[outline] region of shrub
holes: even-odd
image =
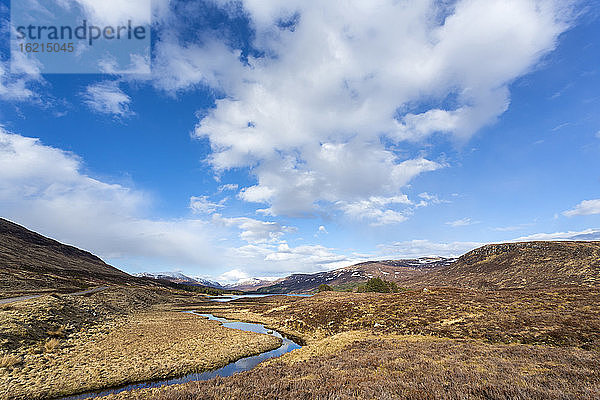
[[[330,286],[326,284],[320,284],[317,290],[318,292],[333,291],[333,288]]]
[[[44,350],[47,352],[51,352],[57,348],[59,344],[60,343],[58,339],[52,338],[54,339],[48,339],[44,345]]]
[[[47,331],[47,334],[52,337],[60,337],[64,336],[65,332],[65,326],[63,325],[55,329],[51,329]]]
[[[358,287],[358,292],[367,292],[390,293],[396,293],[400,291],[396,283],[384,280],[380,278],[372,278],[363,285]]]

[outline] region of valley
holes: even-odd
[[[122,392],[98,396],[102,399],[236,399],[257,398],[506,399],[597,399],[600,393],[600,293],[598,289],[600,253],[599,242],[525,242],[483,246],[456,259],[434,258],[374,261],[316,274],[293,275],[249,292],[261,295],[239,296],[239,292],[203,286],[184,277],[134,277],[112,268],[90,254],[58,243],[5,221],[0,264],[4,273],[3,299],[19,294],[30,297],[0,305],[0,399],[50,399],[137,383]],[[282,339],[267,333],[278,332],[302,346],[235,374],[212,378],[209,372],[249,357],[270,352],[280,346]],[[265,331],[243,332],[204,318],[200,314],[263,325]],[[357,292],[364,283],[377,278],[397,284],[397,293]],[[26,276],[38,276],[32,282],[15,285]],[[187,375],[208,380],[180,380]],[[149,385],[158,379],[166,384]]]

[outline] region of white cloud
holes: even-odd
[[[466,217],[458,220],[446,222],[446,225],[448,225],[452,227],[460,227],[472,225],[478,223],[477,221],[474,221],[470,218]]]
[[[564,240],[600,240],[600,229],[585,229],[587,230],[579,231],[556,232],[554,233],[542,233],[534,234],[517,238],[511,241],[541,241]]]
[[[256,31],[254,46],[266,53],[265,57],[248,59],[248,66],[241,63],[236,52],[209,41],[205,46],[179,45],[169,38],[163,42],[164,64],[158,78],[164,88],[173,90],[203,83],[223,90],[226,95],[208,115],[202,117],[196,129],[196,136],[209,138],[213,149],[212,164],[217,171],[240,167],[251,167],[259,183],[242,191],[240,197],[245,201],[267,203],[271,215],[304,215],[323,211],[329,206],[359,203],[373,196],[389,197],[401,193],[403,186],[422,173],[439,169],[441,164],[422,158],[401,158],[379,139],[386,137],[391,140],[420,140],[436,132],[445,132],[465,140],[482,127],[491,123],[507,109],[510,101],[509,84],[535,67],[542,56],[555,48],[558,36],[567,29],[570,2],[546,1],[466,0],[457,2],[453,8],[445,8],[437,1],[414,1],[407,4],[394,1],[345,3],[298,0],[285,2],[247,0],[242,3]],[[402,215],[392,209],[371,213],[376,223],[402,220]],[[414,104],[451,104],[446,107],[434,106],[419,114],[409,111]],[[297,16],[293,29],[278,28],[281,21],[290,20]]]
[[[293,272],[315,272],[349,260],[334,249],[309,245],[293,247],[283,241],[284,234],[296,232],[294,227],[284,226],[277,222],[263,221],[245,217],[227,218],[215,213],[211,219],[183,219],[161,220],[146,218],[143,213],[150,208],[151,201],[146,194],[119,184],[106,183],[83,173],[83,161],[74,154],[42,144],[39,140],[9,133],[0,128],[0,208],[4,217],[59,240],[91,251],[104,258],[136,265],[136,269],[164,270],[178,268],[189,276],[200,275],[216,276],[232,270],[242,271],[240,276],[278,276]],[[205,212],[217,207],[206,198],[197,197],[191,199],[191,206]],[[232,229],[239,232],[239,239],[249,244],[237,247],[230,241]]]
[[[391,205],[411,205],[412,203],[406,195],[400,195],[387,198],[383,197],[370,197],[369,199],[351,203],[338,202],[338,205],[344,213],[351,217],[359,220],[364,219],[371,220],[373,225],[381,225],[399,223],[403,222],[408,219],[407,215],[411,212],[407,210],[400,212],[387,207]]]
[[[449,201],[445,200],[441,200],[438,196],[434,194],[430,194],[426,192],[422,192],[417,196],[422,199],[418,202],[420,203],[415,204],[415,208],[425,207],[434,204],[450,203]]]
[[[225,218],[218,214],[214,214],[212,220],[214,223],[229,227],[235,227],[241,231],[240,236],[241,239],[251,244],[270,243],[274,243],[279,242],[289,228],[281,225],[277,222],[267,222],[245,217],[229,218]]]
[[[220,209],[224,207],[224,205],[220,203],[215,203],[209,200],[208,196],[194,196],[190,198],[190,207],[194,213],[205,214],[212,214],[216,212]]]
[[[117,117],[126,117],[132,115],[133,113],[130,109],[131,98],[120,89],[118,81],[106,81],[88,86],[83,94],[85,103],[93,110],[99,113],[113,115]]]
[[[239,269],[233,269],[222,274],[217,277],[216,278],[219,283],[225,284],[230,283],[234,283],[246,280],[251,277],[246,272]]]
[[[215,265],[218,251],[211,238],[218,233],[217,229],[200,220],[156,220],[145,218],[142,212],[148,208],[150,200],[146,194],[121,185],[108,183],[92,178],[82,172],[83,167],[81,159],[74,154],[44,145],[35,139],[9,133],[0,128],[0,206],[3,216],[65,242],[75,244],[107,258],[153,257],[164,262],[203,265]]]
[[[10,63],[6,62],[0,61],[0,99],[7,101],[17,101],[36,100],[38,97],[34,90],[35,84],[40,84],[44,82],[39,69],[39,65],[26,57],[20,53],[16,53],[13,57]]]
[[[241,9],[227,0],[213,0],[216,5],[238,17],[241,10],[255,32],[251,45],[265,56],[241,58],[241,50],[232,47],[227,37],[204,31],[202,43],[179,39],[177,15],[169,14],[167,1],[158,2],[153,9],[159,27],[151,77],[135,77],[169,93],[205,86],[219,93],[214,110],[201,116],[194,135],[209,138],[213,152],[210,161],[217,173],[237,167],[249,167],[258,184],[241,190],[240,199],[268,205],[263,214],[297,216],[328,212],[375,197],[391,197],[400,194],[406,185],[421,174],[442,168],[442,164],[417,155],[402,156],[390,142],[419,141],[439,131],[460,139],[467,139],[482,127],[494,122],[510,105],[509,83],[533,70],[543,56],[554,49],[559,35],[569,28],[573,1],[545,0],[460,0],[450,5],[433,1],[327,2],[308,0],[273,1],[241,0]],[[128,112],[129,100],[125,93],[112,91],[110,95],[93,102],[98,110],[119,115]],[[376,224],[398,222],[406,218],[399,210],[380,209],[364,214]],[[109,17],[122,11],[112,2],[100,5],[87,0],[80,0],[92,13]],[[144,7],[137,3],[125,11],[136,13]],[[192,1],[178,11],[197,8]]]
[[[226,185],[221,185],[218,189],[219,192],[230,191],[237,191],[239,187],[239,185],[237,184],[224,184]]]
[[[564,215],[568,217],[585,215],[589,215],[600,214],[600,199],[595,199],[591,200],[585,200],[580,203],[576,205],[574,209],[563,212],[563,216]]]
[[[320,225],[318,229],[318,233],[328,234],[329,233],[325,227],[325,226]]]
[[[380,245],[380,252],[388,259],[415,258],[413,257],[434,256],[457,257],[469,251],[481,246],[486,243],[474,242],[460,242],[438,243],[427,240],[412,240],[410,241],[403,241],[390,244]]]

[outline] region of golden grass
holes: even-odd
[[[51,329],[47,331],[48,336],[53,337],[63,337],[65,334],[65,329],[66,329],[65,325],[62,325],[56,328],[52,329]]]
[[[48,353],[52,352],[55,350],[56,350],[60,343],[58,339],[54,338],[47,340],[44,345],[44,351]]]
[[[271,336],[239,331],[222,327],[216,321],[210,321],[198,316],[176,312],[152,312],[135,315],[116,323],[104,325],[70,336],[59,345],[57,338],[50,339],[46,344],[52,342],[52,353],[25,354],[21,366],[0,372],[0,399],[38,399],[65,395],[120,385],[133,382],[172,377],[217,368],[242,357],[253,355],[278,347],[281,341]]]
[[[600,291],[596,288],[580,288],[572,287],[547,290],[513,290],[481,291],[469,289],[437,288],[425,291],[415,290],[394,294],[341,293],[327,292],[320,293],[310,298],[295,298],[281,296],[207,305],[203,309],[216,315],[260,322],[302,337],[309,343],[344,331],[363,330],[400,335],[431,335],[439,337],[480,339],[493,343],[514,343],[580,347],[586,349],[600,349]]]
[[[139,399],[164,400],[225,399],[410,399],[418,400],[455,399],[600,399],[600,353],[573,348],[560,348],[543,346],[491,344],[475,340],[459,340],[415,335],[409,336],[371,333],[363,331],[348,331],[323,339],[281,357],[261,364],[256,369],[229,377],[108,396],[102,400]]]
[[[5,354],[0,357],[0,369],[3,368],[10,368],[18,365],[22,362],[22,358],[16,355],[9,354]]]

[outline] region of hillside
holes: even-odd
[[[422,276],[399,280],[400,285],[420,287],[429,286],[443,286],[466,287],[480,289],[529,288],[545,288],[569,285],[592,286],[600,285],[600,242],[584,242],[580,241],[556,242],[539,241],[535,242],[508,243],[486,245],[463,255],[455,262],[442,268],[430,271]]]
[[[443,258],[429,258],[376,261],[365,262],[331,271],[309,274],[294,274],[278,281],[271,285],[257,289],[261,293],[296,293],[309,292],[316,289],[320,284],[326,284],[334,287],[351,289],[358,284],[364,282],[373,277],[379,277],[383,279],[395,281],[423,276],[428,271],[438,269],[452,264],[455,259]]]
[[[97,257],[90,253],[71,246],[65,245],[31,231],[19,225],[0,218],[0,297],[9,297],[29,293],[37,293],[50,290],[55,290],[63,292],[80,290],[93,286],[111,284],[130,284],[142,281],[107,264]]]

